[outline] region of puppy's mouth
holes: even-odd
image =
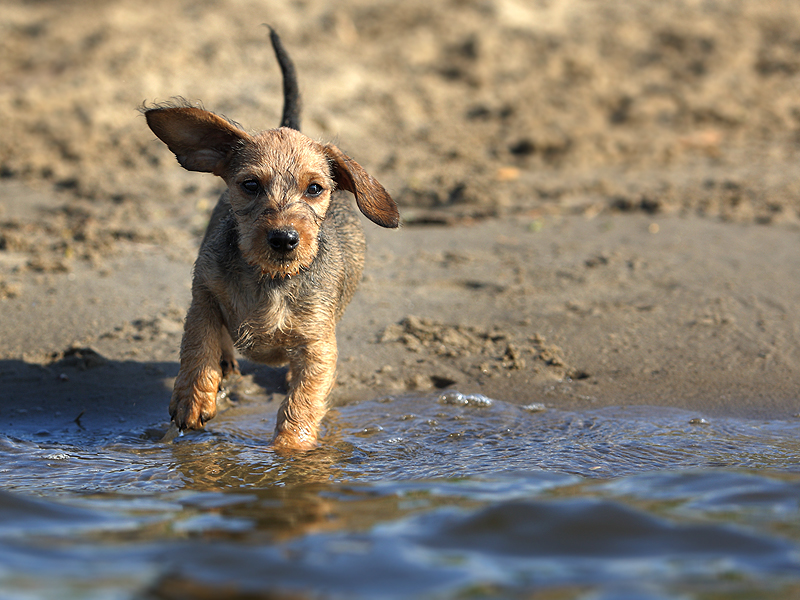
[[[261,274],[272,279],[290,279],[298,275],[307,268],[299,263],[297,260],[290,260],[280,260],[275,263],[266,264],[262,263],[257,263],[253,266],[258,266],[261,270]]]
[[[289,279],[298,275],[308,269],[309,265],[304,263],[302,259],[304,254],[299,249],[286,252],[277,252],[271,248],[266,248],[263,252],[251,257],[248,261],[249,264],[260,269],[262,275],[274,279]]]
[[[290,278],[295,276],[307,268],[301,261],[299,252],[295,251],[287,253],[278,253],[269,248],[253,248],[248,252],[243,252],[246,262],[252,267],[259,269],[263,276],[267,276],[273,279]]]

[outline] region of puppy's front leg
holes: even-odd
[[[312,341],[299,348],[292,349],[289,353],[290,372],[291,376],[289,393],[279,409],[273,445],[277,449],[307,450],[316,447],[319,424],[327,410],[326,399],[334,384],[337,355],[335,332],[331,332],[321,340]]]
[[[180,430],[202,428],[205,422],[216,416],[216,397],[223,374],[220,362],[222,355],[222,335],[223,321],[219,306],[209,292],[194,286],[192,302],[187,314],[181,346],[180,359],[180,368],[175,383],[169,409],[171,417]]]

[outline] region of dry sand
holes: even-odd
[[[181,170],[138,115],[137,106],[180,95],[256,129],[275,126],[280,112],[280,79],[262,22],[276,26],[297,63],[304,97],[304,130],[313,137],[337,142],[386,185],[400,205],[405,227],[394,233],[366,224],[370,251],[364,283],[339,328],[340,356],[335,402],[451,388],[521,403],[573,409],[636,404],[679,406],[707,414],[789,418],[800,410],[800,184],[797,163],[800,133],[800,8],[793,0],[651,3],[578,0],[480,0],[303,2],[27,2],[5,2],[0,22],[0,284],[0,425],[16,430],[75,424],[85,427],[163,425],[189,291],[191,265],[220,181]],[[273,399],[282,392],[279,372],[247,364],[244,379],[231,385],[239,394]]]

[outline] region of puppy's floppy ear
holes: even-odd
[[[232,152],[248,135],[224,119],[208,111],[193,107],[160,107],[143,111],[148,125],[158,138],[162,140],[175,155],[181,165],[187,170],[205,172],[221,175]]]
[[[358,163],[350,158],[334,145],[328,144],[323,146],[332,168],[332,175],[339,188],[349,191],[355,196],[357,204],[362,213],[375,223],[381,226],[389,228],[396,228],[399,224],[399,214],[396,204],[382,185],[365,171]]]

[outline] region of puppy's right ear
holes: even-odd
[[[179,163],[187,170],[212,173],[216,175],[222,174],[234,149],[249,136],[226,120],[208,111],[193,107],[164,107],[145,110],[144,114],[148,125],[158,138],[162,140],[175,155]]]

